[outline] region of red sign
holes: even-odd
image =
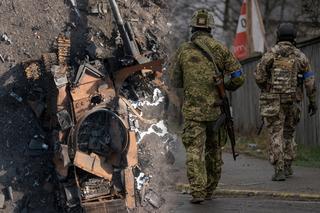
[[[233,45],[234,53],[237,58],[241,60],[242,59],[247,58],[249,55],[249,51],[247,35],[247,17],[246,13],[247,11],[246,0],[244,0],[241,9],[241,14],[239,18],[237,30],[237,32]]]

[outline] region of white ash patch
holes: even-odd
[[[176,142],[177,136],[170,133],[164,118],[165,112],[165,96],[159,88],[152,88],[153,93],[146,97],[143,95],[138,94],[139,100],[135,101],[130,100],[132,107],[136,109],[136,112],[133,111],[129,112],[129,119],[131,130],[136,131],[139,157],[139,172],[135,173],[135,180],[137,188],[142,194],[142,206],[149,212],[154,212],[154,209],[163,208],[162,205],[164,201],[163,197],[157,195],[161,195],[167,190],[166,186],[163,186],[163,181],[168,182],[169,181],[167,173],[168,173],[169,169],[175,162],[175,157],[172,151],[174,148]],[[149,194],[150,190],[156,193]]]
[[[159,137],[162,138],[168,134],[169,134],[168,130],[164,121],[165,120],[161,120],[156,123],[152,124],[146,131],[142,131],[141,125],[139,123],[136,116],[130,113],[129,118],[131,125],[132,130],[134,130],[137,134],[138,135],[138,139],[137,143],[140,144],[143,139],[146,135],[155,134]],[[142,107],[151,108],[157,106],[158,106],[165,101],[165,98],[160,89],[156,88],[153,91],[153,95],[152,100],[151,102],[146,100],[130,101],[132,105],[135,109],[142,108]],[[162,141],[165,143],[167,140]],[[141,112],[140,116],[143,116]]]
[[[169,133],[167,128],[163,120],[162,120],[157,123],[152,125],[151,125],[147,131],[142,132],[138,130],[137,132],[139,136],[138,144],[141,143],[141,142],[146,135],[149,135],[153,133],[160,137],[161,138],[165,136],[165,135]]]
[[[138,190],[140,191],[143,187],[150,179],[149,177],[144,174],[146,173],[141,172],[138,177],[135,178],[137,187]]]
[[[141,100],[135,101],[131,101],[132,106],[136,109],[139,108],[141,108],[145,106],[157,106],[164,102],[165,100],[165,98],[160,89],[156,88],[153,92],[152,102],[146,100],[142,101]]]
[[[157,106],[164,102],[165,99],[164,96],[160,90],[161,89],[156,88],[153,92],[153,100],[152,102],[146,101],[145,100],[142,104],[142,106]]]

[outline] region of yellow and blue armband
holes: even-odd
[[[230,91],[234,91],[244,84],[245,79],[244,78],[244,73],[243,69],[238,69],[240,70],[235,71],[230,74],[230,78],[225,84],[225,88]]]

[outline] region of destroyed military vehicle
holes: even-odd
[[[118,30],[121,36],[123,49],[123,56],[117,60],[121,68],[115,71],[108,68],[105,62],[100,60],[84,60],[79,66],[71,64],[70,59],[71,40],[68,34],[60,34],[57,39],[57,51],[53,53],[45,53],[40,60],[29,61],[24,64],[25,75],[30,83],[28,102],[34,113],[38,117],[47,133],[47,144],[54,155],[52,159],[57,181],[57,203],[62,212],[126,212],[137,207],[138,200],[136,189],[134,170],[138,163],[136,136],[129,121],[128,106],[129,101],[121,95],[122,86],[128,77],[136,74],[153,78],[157,73],[162,71],[161,60],[152,60],[140,52],[128,23],[124,23],[115,0],[110,0],[109,4],[115,18]]]

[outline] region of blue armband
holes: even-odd
[[[242,77],[243,71],[242,69],[241,69],[236,71],[232,73],[231,74],[231,79],[240,77],[241,75]]]
[[[312,71],[309,71],[303,74],[303,78],[304,80],[308,78],[312,77],[316,74]]]

